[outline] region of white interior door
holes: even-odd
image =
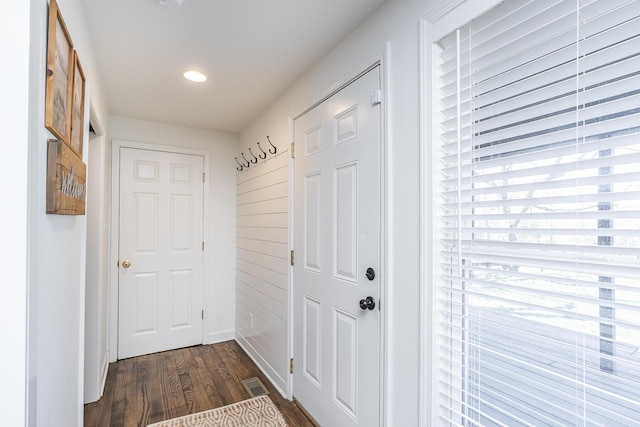
[[[118,357],[123,358],[193,345],[202,343],[203,221],[203,157],[199,156],[129,148],[122,147],[120,151],[119,309]]]
[[[322,426],[379,426],[380,377],[379,344],[380,313],[379,300],[381,225],[381,187],[380,108],[375,95],[379,88],[379,66],[354,82],[295,121],[294,244],[296,255],[293,276],[294,310],[294,348],[295,368],[293,376],[294,396]],[[375,305],[367,306],[367,296]],[[367,277],[367,269],[374,272]]]

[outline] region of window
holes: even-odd
[[[440,272],[434,296],[436,397],[439,424],[473,426],[640,426],[640,1],[596,0],[507,0],[435,43],[439,54],[434,67],[438,79],[440,151],[438,159],[441,242],[437,267]]]

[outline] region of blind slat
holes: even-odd
[[[512,164],[531,164],[537,161],[548,159],[556,159],[566,156],[598,152],[602,149],[627,149],[630,154],[638,151],[636,145],[640,131],[620,136],[615,136],[607,139],[604,147],[602,140],[593,140],[589,142],[579,142],[577,147],[573,144],[558,144],[533,152],[519,153],[511,156]],[[458,165],[444,162],[442,172],[445,177],[456,176],[460,173],[463,177],[462,181],[466,182],[471,179],[470,172],[478,168],[477,164],[464,164]],[[491,179],[498,178],[509,179],[526,176],[534,176],[533,167],[511,170],[501,170],[495,173],[483,174],[484,179]],[[482,166],[486,169],[496,168],[504,166],[504,158],[495,158],[482,161]],[[585,167],[590,167],[588,162],[601,162],[601,158],[591,160],[582,160],[578,166]],[[449,152],[441,156],[441,160],[450,159]],[[559,163],[554,167],[563,167],[563,163]]]
[[[443,186],[451,190],[443,191],[442,195],[448,200],[455,201],[459,195],[464,200],[485,195],[507,195],[511,193],[570,188],[598,185],[607,185],[622,184],[640,180],[640,172],[623,173],[612,175],[562,179],[563,173],[555,169],[547,178],[538,171],[532,171],[531,178],[538,177],[533,184],[520,183],[510,184],[509,178],[500,178],[503,184],[499,190],[495,185],[495,179],[481,175],[460,183],[456,180],[448,179],[443,181]],[[634,161],[624,164],[636,164]],[[560,174],[560,179],[554,179]],[[603,160],[603,166],[607,166]],[[580,169],[586,169],[586,166]]]
[[[474,232],[478,233],[495,234],[510,234],[533,235],[549,235],[560,236],[564,235],[575,236],[600,236],[604,234],[614,237],[640,237],[640,230],[636,229],[607,229],[606,232],[601,229],[585,229],[573,228],[569,229],[557,228],[529,228],[517,227],[511,228],[489,227],[475,226],[472,228],[451,228],[443,227],[443,231],[448,234],[455,233],[460,230],[462,234]]]
[[[570,298],[577,302],[580,302],[594,306],[598,306],[603,303],[600,299],[570,295],[552,291],[519,287],[503,283],[499,283],[502,289],[519,292],[526,296],[533,295],[557,299]],[[478,292],[461,291],[455,288],[441,287],[441,290],[446,292],[473,295],[484,298],[489,300],[494,299],[491,293],[486,294]],[[613,301],[608,301],[606,306],[616,309],[625,309],[634,310],[637,306],[631,303],[621,303]],[[470,279],[464,281],[467,286],[485,285],[490,286],[495,284],[486,280]],[[618,323],[618,325],[630,327],[632,329],[640,329],[637,325],[631,324]],[[531,306],[543,312],[547,311],[547,307],[538,305],[533,305]],[[565,317],[571,318],[572,311],[561,311]],[[445,276],[442,278],[451,280],[452,282],[456,279],[455,276]],[[602,321],[601,317],[590,317],[594,321]],[[515,299],[514,304],[518,305],[519,301]],[[505,301],[499,298],[495,301]]]
[[[546,102],[534,104],[527,108],[510,111],[491,116],[485,111],[473,111],[474,122],[473,126],[474,132],[481,133],[530,120],[534,118],[561,114],[569,109],[576,110],[576,101],[575,94],[571,96],[557,97],[553,90],[548,94],[553,97]],[[628,90],[639,85],[640,75],[633,75],[628,78],[597,86],[579,93],[579,101],[581,105],[600,103],[608,99],[622,98],[634,94]],[[455,125],[450,121],[445,121],[442,126],[447,129],[451,128]],[[466,115],[462,120],[471,120]]]

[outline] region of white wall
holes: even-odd
[[[237,146],[237,135],[112,116],[110,120],[110,138],[115,139],[204,150],[210,153],[210,174],[207,178],[210,190],[209,223],[208,235],[205,239],[206,244],[205,259],[209,273],[209,282],[205,292],[208,296],[208,308],[205,312],[205,326],[206,334],[205,343],[212,343],[233,339],[235,335],[235,257],[232,249],[235,245],[235,173],[234,158]],[[116,359],[116,318],[111,318],[111,361]],[[114,299],[117,289],[112,288],[112,306],[118,301]],[[112,241],[112,250],[117,254],[117,243]],[[115,316],[113,306],[111,316]]]
[[[419,303],[420,299],[419,276],[420,255],[419,236],[419,213],[420,189],[419,172],[420,152],[419,21],[437,2],[426,0],[390,0],[312,69],[277,101],[241,133],[240,147],[250,146],[266,134],[288,138],[289,119],[308,107],[338,81],[357,69],[373,54],[389,43],[388,72],[388,92],[384,95],[388,111],[386,160],[387,204],[386,208],[387,224],[386,248],[387,252],[387,299],[382,301],[387,310],[386,377],[385,398],[386,406],[385,423],[389,426],[419,425],[419,332],[420,322]],[[247,313],[238,312],[237,317],[246,317]]]
[[[260,365],[271,381],[284,395],[288,395],[289,361],[288,333],[289,305],[288,289],[289,285],[289,183],[289,162],[288,137],[279,133],[270,134],[271,128],[262,128],[262,134],[250,144],[239,148],[238,156],[243,163],[242,152],[249,159],[254,159],[248,151],[249,147],[255,155],[262,154],[255,141],[260,140],[260,145],[266,153],[266,158],[237,173],[236,203],[237,217],[237,238],[236,253],[237,259],[236,282],[236,338],[245,351]],[[277,148],[275,156],[267,151],[273,149],[266,139],[267,134]]]
[[[48,2],[44,0],[31,0],[30,61],[30,85],[29,102],[30,106],[29,211],[29,352],[28,356],[29,376],[29,424],[77,426],[83,424],[84,323],[86,216],[45,215],[47,142],[52,136],[44,127],[44,109]],[[97,115],[104,124],[108,121],[100,113],[106,111],[93,58],[80,0],[59,0],[59,6],[83,66],[87,81],[91,87],[91,98]],[[84,158],[86,164],[88,144],[85,131]]]
[[[27,235],[28,205],[27,190],[29,167],[28,163],[29,141],[29,62],[30,2],[23,1],[5,3],[3,12],[0,16],[0,49],[3,53],[3,63],[12,65],[5,68],[0,76],[0,119],[5,141],[5,154],[0,157],[0,191],[4,199],[0,224],[0,233],[3,243],[0,247],[0,267],[3,272],[0,306],[0,339],[3,349],[0,359],[0,376],[3,384],[0,390],[0,411],[3,415],[3,424],[22,427],[26,423],[27,381]]]

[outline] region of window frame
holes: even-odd
[[[434,42],[498,4],[503,0],[444,0],[419,20],[420,112],[420,253],[420,367],[419,426],[428,426],[437,425],[438,417],[438,402],[437,398],[438,380],[435,370],[435,350],[436,334],[435,325],[436,319],[432,308],[437,297],[434,286],[437,282],[437,269],[440,237],[438,224],[440,212],[434,192],[439,180],[438,155],[439,140],[436,111],[437,98],[433,95],[437,81],[432,72],[433,62],[439,51],[435,48]]]

